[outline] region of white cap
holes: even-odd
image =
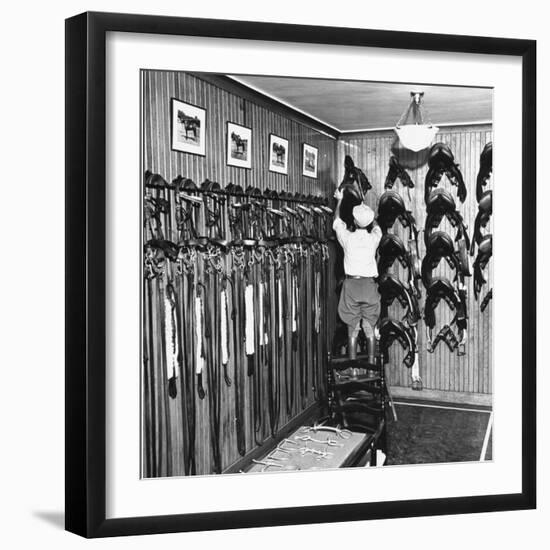
[[[358,227],[362,228],[366,227],[373,221],[374,217],[374,211],[370,207],[363,203],[353,208],[353,216],[356,223]]]

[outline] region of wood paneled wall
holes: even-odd
[[[181,175],[199,185],[206,179],[218,182],[223,188],[229,183],[239,184],[245,189],[250,185],[258,188],[325,196],[334,187],[336,167],[336,140],[287,116],[282,112],[275,112],[195,76],[179,72],[159,71],[142,71],[143,127],[143,169],[160,174],[169,182]],[[183,395],[182,378],[178,378],[178,396],[171,400],[167,395],[167,378],[159,353],[161,345],[149,346],[156,351],[144,362],[142,396],[144,420],[143,424],[143,476],[148,477],[180,476],[185,474],[182,428],[185,424],[182,399]],[[207,109],[206,157],[170,151],[170,100],[171,96]],[[226,165],[226,120],[252,127],[253,151],[252,170],[232,167]],[[227,387],[222,380],[220,444],[223,470],[239,460],[234,422],[235,412],[234,387]],[[212,473],[212,461],[208,399],[200,400],[196,398],[196,474],[201,475]],[[289,140],[289,176],[269,172],[267,166],[269,133],[274,133]],[[300,401],[297,364],[293,364],[292,374],[295,391],[293,411],[287,416],[282,398],[279,428],[315,403],[316,396],[309,387],[305,404]],[[245,407],[246,448],[248,452],[256,447],[252,401],[252,379],[245,375],[245,386],[242,390]],[[301,176],[302,148],[303,141],[319,148],[318,179]],[[177,242],[173,191],[155,190],[154,195],[170,200],[171,213],[161,217],[166,238]],[[144,282],[144,318],[150,318],[149,303],[161,310],[162,297],[158,280]],[[265,379],[262,390],[263,406],[260,439],[264,442],[270,438],[268,422],[267,383]],[[197,228],[200,235],[207,234],[202,214]],[[152,333],[159,334],[158,316],[150,316],[153,320]],[[185,296],[185,284],[176,283],[176,291]],[[322,356],[323,340],[318,341],[318,357]],[[328,299],[333,310],[335,297],[331,294]],[[332,330],[328,327],[324,336],[326,343]],[[322,370],[324,362],[309,367]],[[230,343],[230,355],[235,358],[234,347]],[[229,375],[234,379],[232,358]],[[282,387],[289,383],[283,376]],[[242,356],[242,369],[247,367]],[[335,282],[331,279],[328,284],[333,287]],[[209,393],[208,380],[204,387]],[[313,274],[313,264],[308,269]]]
[[[207,179],[217,182],[224,186],[231,182],[246,189],[249,185],[264,190],[289,191],[324,196],[335,184],[336,162],[336,140],[289,117],[282,111],[276,112],[210,83],[196,76],[181,72],[143,70],[142,74],[144,141],[144,170],[162,174],[167,181],[171,181],[179,175],[190,178],[198,184]],[[206,127],[206,153],[205,157],[170,150],[170,101],[172,97],[191,103],[207,110]],[[226,165],[226,121],[252,127],[252,170]],[[289,159],[288,176],[268,171],[269,136],[270,132],[289,140]],[[302,176],[302,146],[304,142],[317,147],[319,151],[317,179]]]
[[[419,324],[420,372],[425,389],[491,394],[492,390],[492,302],[482,314],[479,308],[481,300],[492,286],[492,259],[487,269],[488,283],[482,289],[479,303],[475,301],[473,291],[473,277],[467,279],[469,316],[466,355],[460,358],[441,343],[433,354],[426,352],[425,326],[422,320]],[[395,154],[410,174],[416,186],[410,192],[397,180],[394,187],[403,197],[406,205],[416,218],[418,227],[424,229],[426,214],[424,199],[424,181],[427,170],[426,152],[417,154],[400,149],[393,131],[342,135],[338,144],[338,181],[342,179],[344,155],[349,154],[357,166],[363,169],[373,186],[367,195],[367,201],[372,208],[376,208],[379,197],[383,193],[390,155]],[[488,125],[474,125],[466,127],[442,128],[435,139],[449,145],[462,172],[468,192],[465,203],[461,204],[456,197],[456,189],[443,177],[440,184],[450,190],[472,236],[477,207],[475,192],[480,153],[486,143],[492,140],[492,127]],[[410,371],[402,365],[403,351],[396,343],[390,353],[389,384],[399,386],[410,386]],[[441,303],[436,310],[436,325],[434,334],[445,324],[452,320],[453,314],[445,303]],[[443,274],[452,280],[453,273],[443,260],[434,274]],[[408,235],[397,220],[393,230],[406,244]],[[401,306],[394,304],[390,309],[390,314],[398,319],[404,314]],[[446,219],[440,227],[454,238],[455,232]],[[396,262],[394,269],[401,280],[407,280],[402,267]],[[419,236],[421,259],[425,254],[423,232]],[[492,232],[490,222],[485,232]],[[425,289],[423,289],[422,307],[425,299]],[[493,189],[493,180],[488,186]]]
[[[425,155],[399,150],[393,131],[343,135],[337,140],[294,118],[284,108],[274,109],[197,76],[174,71],[142,71],[143,131],[143,169],[160,174],[169,182],[180,175],[201,184],[205,179],[218,182],[223,188],[230,182],[241,186],[317,195],[331,196],[337,182],[342,180],[344,154],[350,154],[358,167],[364,170],[373,186],[366,199],[374,209],[382,192],[392,151],[407,169],[416,185],[409,193],[398,180],[393,188],[400,192],[422,229],[425,221],[424,180],[427,169]],[[426,352],[424,322],[419,322],[420,373],[426,389],[488,394],[492,392],[492,337],[491,326],[492,304],[481,314],[473,295],[473,279],[468,279],[469,328],[466,356],[458,357],[441,344],[433,355]],[[183,421],[181,390],[175,400],[166,398],[166,374],[162,369],[148,364],[145,378],[156,387],[155,417],[157,438],[154,448],[158,463],[154,476],[184,475],[184,461],[180,428]],[[481,150],[492,137],[491,126],[443,128],[436,138],[450,146],[463,174],[468,190],[468,197],[464,204],[457,203],[471,232],[476,214],[475,185]],[[172,96],[207,109],[206,157],[171,151],[170,146],[170,100]],[[253,129],[252,170],[231,167],[226,164],[226,121],[245,125]],[[224,469],[239,460],[234,431],[230,421],[234,404],[232,388],[222,395],[221,451]],[[197,404],[197,474],[211,473],[208,403],[205,399]],[[270,132],[289,140],[289,176],[269,172],[267,165]],[[390,351],[391,367],[388,373],[390,384],[407,387],[410,383],[409,370],[402,366],[403,351],[395,344]],[[319,148],[318,179],[311,179],[301,175],[303,141]],[[436,311],[436,330],[452,320],[452,313],[443,302]],[[247,451],[255,446],[252,423],[252,408],[247,402],[248,426],[246,435]],[[331,291],[327,297],[332,314],[329,320],[329,335],[336,318],[336,295]],[[280,426],[302,411],[300,400],[295,399],[295,409],[288,418],[283,412]],[[489,262],[488,275],[489,283],[482,289],[481,298],[492,285],[492,262]],[[397,303],[389,312],[398,319],[404,313]],[[397,221],[394,230],[405,240],[407,234]],[[453,277],[443,261],[437,272]],[[445,219],[441,228],[455,236]],[[425,247],[420,234],[420,254],[424,257]],[[401,266],[396,264],[397,275],[404,279]],[[249,379],[243,394],[250,398]],[[309,394],[306,407],[314,402],[314,396]],[[177,241],[175,233],[166,237]],[[443,177],[442,185],[451,187]],[[450,190],[456,198],[456,189]],[[334,287],[333,277],[329,284]],[[335,256],[332,244],[331,255]]]

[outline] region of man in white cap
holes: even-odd
[[[369,363],[374,363],[376,343],[374,329],[380,313],[380,296],[375,279],[378,275],[376,253],[382,234],[380,227],[376,224],[374,211],[363,202],[353,208],[354,225],[350,229],[340,217],[340,207],[343,193],[338,189],[334,195],[337,200],[333,228],[344,253],[344,266],[345,276],[338,307],[338,312],[342,320],[348,327],[348,354],[350,359],[356,359],[356,351],[357,339],[362,323],[362,327],[367,339]]]

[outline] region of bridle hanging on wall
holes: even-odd
[[[250,186],[246,192],[230,183],[225,189],[208,180],[198,187],[192,180],[179,176],[170,185],[160,175],[148,174],[144,187],[153,200],[144,204],[150,215],[144,222],[144,277],[154,280],[165,276],[155,301],[144,312],[150,318],[163,311],[165,320],[154,341],[144,340],[148,347],[162,345],[166,397],[182,406],[178,429],[182,435],[185,473],[193,475],[199,471],[195,455],[205,436],[196,432],[200,420],[197,415],[204,402],[208,414],[209,457],[212,472],[221,472],[226,465],[221,443],[228,426],[235,434],[238,453],[243,457],[247,451],[246,383],[250,388],[252,444],[260,445],[279,429],[283,411],[287,417],[301,411],[320,396],[324,377],[318,370],[327,362],[318,354],[327,320],[323,314],[319,294],[327,278],[326,243],[331,237],[332,210],[327,207],[325,199],[265,191]],[[152,466],[161,457],[157,454],[148,458],[150,473],[166,471],[167,464]],[[155,369],[154,354],[143,355],[149,369]],[[225,403],[230,392],[233,397],[233,407],[227,412]],[[296,372],[298,385],[293,385]]]

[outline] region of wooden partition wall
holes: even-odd
[[[277,111],[243,97],[209,80],[185,73],[165,71],[142,71],[143,127],[143,169],[159,174],[169,183],[178,176],[192,179],[198,186],[206,179],[220,183],[222,188],[232,183],[245,189],[249,186],[279,191],[326,196],[334,188],[336,167],[336,139],[296,119],[282,108]],[[145,364],[142,389],[144,422],[142,471],[145,477],[180,476],[186,474],[183,437],[185,422],[181,376],[178,382],[178,395],[172,399],[167,394],[168,383],[158,349]],[[206,157],[170,151],[170,101],[172,97],[207,109],[206,130]],[[222,469],[226,469],[242,458],[238,452],[234,420],[235,400],[233,387],[227,387],[222,380],[220,443]],[[252,127],[252,169],[231,167],[226,164],[226,121]],[[213,468],[210,433],[211,428],[208,399],[196,399],[195,411],[196,423],[196,475],[212,474]],[[288,176],[268,171],[267,163],[270,132],[289,140],[289,165]],[[251,379],[245,376],[245,387],[241,389],[245,400],[246,453],[257,447],[253,424]],[[319,148],[318,178],[314,179],[302,176],[302,142]],[[171,211],[162,218],[167,238],[177,242],[173,191],[153,190],[160,198],[169,198]],[[315,396],[310,387],[305,403],[296,397],[290,416],[281,405],[279,428],[315,404]],[[152,303],[159,303],[159,285],[154,281],[145,281],[144,294],[153,293]],[[266,423],[268,404],[266,397],[262,413],[264,421],[260,438],[266,442],[271,437]],[[205,234],[204,220],[201,214],[198,227],[200,234]],[[323,369],[324,360],[310,368]],[[334,296],[330,295],[330,307],[334,310]],[[294,387],[298,389],[296,369]],[[329,279],[329,287],[334,287],[334,281]],[[144,316],[151,315],[146,306]],[[319,341],[319,356],[323,347]],[[205,379],[206,391],[210,391]],[[153,325],[154,333],[159,328]],[[264,386],[263,395],[268,395]]]
[[[271,190],[326,196],[328,189],[334,189],[336,170],[336,139],[294,119],[282,106],[278,109],[262,105],[260,99],[256,102],[213,83],[214,76],[197,76],[182,72],[166,71],[142,71],[144,152],[143,169],[162,174],[170,182],[179,175],[200,183],[207,179],[218,182],[222,187],[231,182],[246,189],[249,185],[263,190],[267,188]],[[170,98],[176,98],[207,110],[206,129],[206,157],[170,150]],[[226,125],[228,121],[252,128],[252,169],[239,168],[226,165]],[[288,176],[269,171],[267,161],[270,136],[271,132],[289,141],[289,161]],[[318,179],[302,176],[302,144],[305,142],[319,149]]]
[[[441,342],[434,353],[427,353],[424,321],[419,322],[420,373],[425,389],[483,394],[492,394],[492,366],[492,301],[483,313],[480,312],[480,302],[492,285],[492,259],[487,268],[488,282],[482,289],[480,301],[474,301],[473,277],[467,278],[468,298],[468,338],[465,355],[460,357],[453,353]],[[407,209],[411,210],[420,229],[424,228],[426,213],[424,198],[424,182],[427,169],[426,152],[416,153],[398,148],[398,142],[393,131],[341,135],[338,145],[338,178],[342,178],[344,155],[349,154],[354,160],[356,165],[363,169],[374,188],[367,194],[367,201],[374,210],[383,191],[390,157],[393,152],[406,168],[416,186],[410,192],[397,180],[393,188],[399,192],[404,199]],[[468,194],[464,205],[457,200],[456,187],[451,186],[444,175],[440,184],[449,189],[472,235],[477,208],[475,193],[480,154],[487,142],[492,141],[492,125],[474,125],[441,128],[434,141],[446,143],[451,149],[463,175]],[[402,365],[403,350],[396,344],[391,347],[388,375],[390,385],[406,387],[410,385],[410,371]],[[453,314],[445,303],[441,303],[436,310],[436,325],[434,333],[452,320]],[[440,273],[452,280],[454,274],[443,260],[434,274]],[[408,234],[397,220],[393,230],[407,243]],[[401,306],[394,304],[390,309],[390,314],[398,319],[404,314]],[[455,231],[445,218],[440,227],[454,238]],[[406,281],[406,276],[397,261],[394,267],[400,279]],[[425,256],[423,232],[419,236],[421,259]],[[424,305],[425,291],[422,287],[423,295],[420,305]],[[492,232],[490,221],[485,232]],[[494,176],[488,187],[493,188]]]

